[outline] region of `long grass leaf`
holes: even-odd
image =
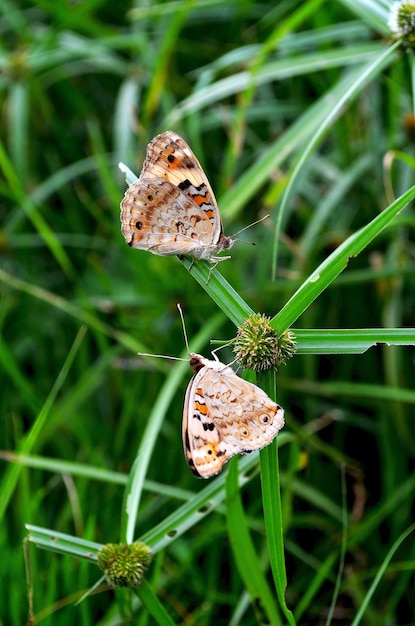
[[[172,399],[183,377],[185,370],[189,368],[187,360],[176,364],[167,378],[161,389],[147,422],[128,481],[125,492],[121,531],[121,542],[131,543],[134,539],[136,525],[141,497],[150,460],[156,441]],[[192,341],[195,350],[206,342],[209,336],[219,325],[221,318],[215,317],[209,321],[199,334]]]
[[[266,614],[268,622],[276,626],[283,624],[264,574],[250,535],[242,505],[238,481],[237,463],[232,463],[229,468],[226,483],[226,504],[227,526],[234,558],[240,575],[250,595],[256,611],[258,610],[258,599],[262,609]],[[259,622],[264,621],[262,616]]]
[[[391,560],[398,549],[413,532],[415,532],[415,524],[412,524],[409,528],[404,531],[393,544],[389,551],[387,553],[366,595],[363,599],[362,603],[358,610],[356,615],[351,623],[351,626],[357,626],[360,624],[374,594],[380,583]]]
[[[271,324],[280,333],[284,332],[330,284],[347,266],[350,258],[356,256],[381,232],[391,223],[415,196],[415,185],[384,210],[365,226],[353,234],[320,264],[272,320]]]
[[[53,386],[40,411],[34,423],[20,444],[19,449],[22,454],[27,454],[33,449],[50,413],[58,395],[65,381],[86,333],[86,328],[82,327],[78,332],[71,349]],[[22,467],[20,464],[10,465],[6,471],[0,484],[0,519],[2,519],[17,483]]]
[[[286,604],[285,595],[287,583],[284,548],[283,531],[283,522],[281,502],[277,438],[271,444],[260,451],[261,483],[264,518],[270,562],[275,586],[281,609],[288,623],[294,626],[295,622],[293,615]],[[276,395],[275,374],[273,370],[257,373],[257,382],[268,395],[275,400]]]

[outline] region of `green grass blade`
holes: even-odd
[[[415,185],[386,208],[370,222],[358,231],[353,234],[336,249],[308,278],[289,300],[271,322],[272,326],[280,333],[284,332],[330,284],[346,267],[351,257],[357,256],[375,237],[391,223],[415,196]]]
[[[220,273],[217,269],[211,270],[211,264],[206,261],[197,261],[193,262],[188,258],[184,258],[182,262],[192,275],[211,298],[232,322],[237,326],[241,325],[245,318],[249,315],[254,312],[235,290]]]
[[[275,586],[281,609],[288,623],[294,626],[295,622],[293,615],[286,604],[285,597],[287,582],[285,567],[285,561],[283,531],[283,524],[280,489],[280,484],[277,439],[260,451],[261,481],[264,519],[271,567]],[[257,382],[270,397],[275,400],[276,396],[275,373],[273,369],[257,374]]]
[[[309,381],[300,379],[293,381],[284,381],[284,387],[302,394],[312,394],[330,397],[340,396],[345,397],[389,401],[402,402],[410,404],[415,404],[415,391],[398,387],[379,385],[375,385],[337,380],[333,382],[320,383],[316,381]]]
[[[24,437],[23,441],[20,445],[20,451],[24,454],[28,454],[34,447],[41,432],[44,427],[58,395],[66,379],[80,347],[82,343],[87,329],[83,326],[79,331],[75,339],[71,349],[54,384],[35,421],[28,433]],[[0,520],[4,515],[17,483],[22,467],[21,465],[16,464],[8,467],[0,484]]]
[[[300,354],[362,354],[371,348],[379,344],[384,344],[388,346],[411,346],[415,345],[415,328],[368,328],[364,329],[302,329],[294,330],[296,339],[296,352]]]
[[[152,547],[153,551],[157,551],[166,547],[193,526],[202,522],[207,515],[216,509],[223,503],[225,496],[225,489],[226,471],[209,481],[206,486],[164,520],[140,537],[140,539]],[[252,473],[248,472],[258,464],[258,453],[243,456],[239,461],[239,475],[240,485],[244,486],[252,479]],[[280,445],[284,442],[284,437],[280,435],[279,440]]]
[[[358,611],[351,624],[351,626],[357,626],[360,624],[374,594],[379,585],[384,574],[391,560],[395,553],[404,542],[415,530],[415,524],[413,524],[400,535],[388,552],[376,575],[374,580],[361,604]]]
[[[65,299],[43,288],[23,280],[14,276],[0,268],[0,281],[14,288],[30,295],[44,302],[61,311],[107,336],[112,338],[133,352],[144,351],[146,347],[130,335],[113,328],[109,325],[99,319],[100,318],[84,308],[77,306]]]
[[[161,389],[148,420],[128,481],[125,492],[124,503],[121,524],[121,537],[120,541],[130,543],[134,541],[137,518],[145,478],[156,441],[172,399],[186,371],[189,367],[187,360],[179,362],[174,366]],[[205,343],[220,323],[221,319],[217,316],[207,322],[198,335],[191,343],[195,350]]]
[[[371,43],[361,44],[339,49],[315,53],[310,53],[292,58],[267,62],[254,74],[248,71],[233,73],[230,77],[215,81],[205,87],[201,87],[193,94],[180,102],[169,114],[165,121],[166,127],[174,127],[186,117],[200,111],[208,106],[221,101],[229,97],[244,91],[251,86],[258,87],[276,80],[282,80],[297,75],[306,74],[322,69],[347,65],[360,64],[375,56],[379,56],[380,45]]]
[[[19,181],[23,188],[27,186],[28,171],[29,141],[28,143],[29,131],[29,122],[28,118],[29,108],[29,92],[28,85],[20,81],[11,86],[9,112],[9,122],[10,144],[12,158]]]
[[[256,600],[260,600],[260,606],[267,616],[267,622],[276,626],[282,623],[278,610],[265,577],[249,532],[242,504],[238,482],[238,472],[237,463],[230,464],[226,482],[227,528],[235,561],[240,575],[258,611]],[[265,621],[263,617],[259,621]]]
[[[363,2],[360,0],[341,0],[341,2],[347,9],[355,14],[361,20],[367,23],[381,34],[385,36],[391,35],[387,24],[388,12],[386,6],[381,6],[389,3],[383,3],[378,0],[366,0]]]
[[[30,524],[26,524],[25,526],[29,533],[28,540],[39,547],[50,551],[85,559],[96,563],[98,551],[102,548],[102,544],[90,541],[64,533]]]
[[[285,189],[281,202],[281,206],[278,215],[276,226],[276,233],[274,253],[274,267],[276,267],[276,261],[278,256],[277,249],[282,223],[293,188],[299,175],[303,170],[306,162],[328,129],[343,109],[346,103],[358,94],[361,89],[389,63],[393,60],[396,49],[400,46],[400,42],[396,42],[391,47],[386,50],[380,55],[376,55],[375,59],[366,65],[353,83],[334,104],[325,119],[316,132],[309,143],[296,164],[288,184]]]
[[[332,622],[340,591],[342,578],[344,572],[344,568],[347,548],[347,538],[348,518],[346,494],[345,465],[344,467],[343,465],[341,473],[341,483],[342,505],[342,533],[339,560],[338,569],[335,586],[327,618],[327,626],[330,626]]]
[[[300,598],[294,609],[294,615],[297,622],[301,624],[300,620],[303,614],[311,604],[313,600],[317,595],[323,584],[328,580],[329,580],[335,563],[338,558],[338,553],[330,554],[326,559],[324,563],[319,563],[318,568],[313,578],[308,583],[304,594]]]
[[[319,100],[309,107],[277,140],[262,148],[260,153],[251,166],[242,174],[231,188],[219,198],[219,206],[223,207],[222,212],[225,217],[229,218],[239,214],[241,210],[270,179],[274,174],[295,151],[303,148],[322,125],[331,111],[334,102],[341,98],[355,83],[360,71],[353,68],[331,89]]]
[[[142,112],[144,128],[148,126],[155,110],[159,109],[160,103],[160,99],[163,93],[165,81],[168,74],[171,56],[177,44],[177,38],[189,12],[193,6],[193,2],[185,2],[180,4],[172,17],[168,21],[168,25],[164,32],[155,56],[155,63],[152,70],[152,79],[148,89],[148,93],[143,102]]]
[[[65,251],[55,234],[49,225],[45,220],[36,204],[31,200],[22,186],[18,175],[8,157],[2,142],[0,140],[0,169],[3,173],[11,190],[13,191],[13,199],[24,211],[27,216],[33,224],[40,236],[45,242],[54,257],[65,272],[67,276],[72,277],[74,272],[71,261]]]
[[[0,451],[0,459],[13,463],[17,463],[27,467],[44,470],[56,474],[65,474],[73,476],[77,476],[109,484],[115,484],[124,486],[127,484],[129,475],[118,471],[109,470],[99,467],[95,467],[89,464],[70,461],[63,461],[56,459],[34,455],[16,454],[12,452],[4,451]],[[171,485],[149,480],[144,481],[144,489],[149,492],[154,494],[163,495],[181,501],[186,501],[193,495],[191,491]]]
[[[136,595],[138,596],[150,615],[152,616],[154,623],[160,626],[174,626],[175,622],[170,617],[148,583],[144,579],[140,585],[135,591]]]

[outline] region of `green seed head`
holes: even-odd
[[[402,39],[405,47],[415,48],[415,3],[400,0],[391,6],[388,24],[395,39]]]
[[[98,566],[104,573],[108,582],[113,586],[135,588],[139,586],[143,578],[145,572],[148,568],[152,559],[152,554],[150,548],[146,545],[140,542],[136,542],[131,544],[107,544],[100,549],[97,562]]]
[[[269,323],[270,318],[262,314],[253,314],[247,318],[239,329],[236,337],[233,342],[233,347],[237,361],[241,364],[243,368],[248,368],[256,372],[278,367],[283,362],[294,354],[295,350],[295,342],[293,333],[289,330],[279,336]]]

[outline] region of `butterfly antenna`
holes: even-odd
[[[211,351],[211,353],[215,360],[219,361],[219,359],[216,353],[218,351],[225,348],[229,347],[233,342],[233,340],[231,340],[221,345]],[[234,362],[235,363],[237,359],[235,358],[232,362],[227,365],[231,366]]]
[[[145,356],[150,357],[167,359],[172,360],[187,361],[188,359],[166,355],[155,354],[151,353],[138,352],[137,355],[140,356]]]
[[[180,316],[182,324],[183,332],[184,336],[185,344],[188,354],[190,354],[190,350],[188,340],[185,323],[183,312],[180,304],[178,302],[177,306]]]
[[[270,214],[268,214],[263,217],[246,226],[232,235],[231,237],[232,239],[242,232],[263,221],[269,218],[270,216]],[[253,242],[247,242],[245,243],[250,243],[253,245],[255,245],[255,243]]]

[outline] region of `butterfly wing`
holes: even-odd
[[[261,449],[272,441],[284,424],[284,410],[269,398],[259,387],[240,378],[229,367],[214,361],[208,361],[202,357],[205,366],[199,369],[189,384],[186,395],[183,419],[183,438],[185,454],[190,468],[197,476],[208,478],[220,472],[224,464],[235,454]]]
[[[171,130],[155,137],[148,147],[146,157],[139,180],[129,187],[121,204],[122,231],[128,244],[132,247],[149,250],[156,254],[165,255],[183,254],[210,260],[215,253],[231,247],[235,241],[223,235],[221,219],[213,191],[197,159],[185,141]],[[153,193],[160,186],[159,194]]]
[[[205,219],[199,206],[168,181],[161,178],[140,179],[128,188],[121,205],[121,212],[122,232],[127,243],[131,247],[150,251],[156,254],[165,256],[182,254],[195,256],[198,249],[204,242],[208,242],[212,236],[212,227],[210,221]]]

